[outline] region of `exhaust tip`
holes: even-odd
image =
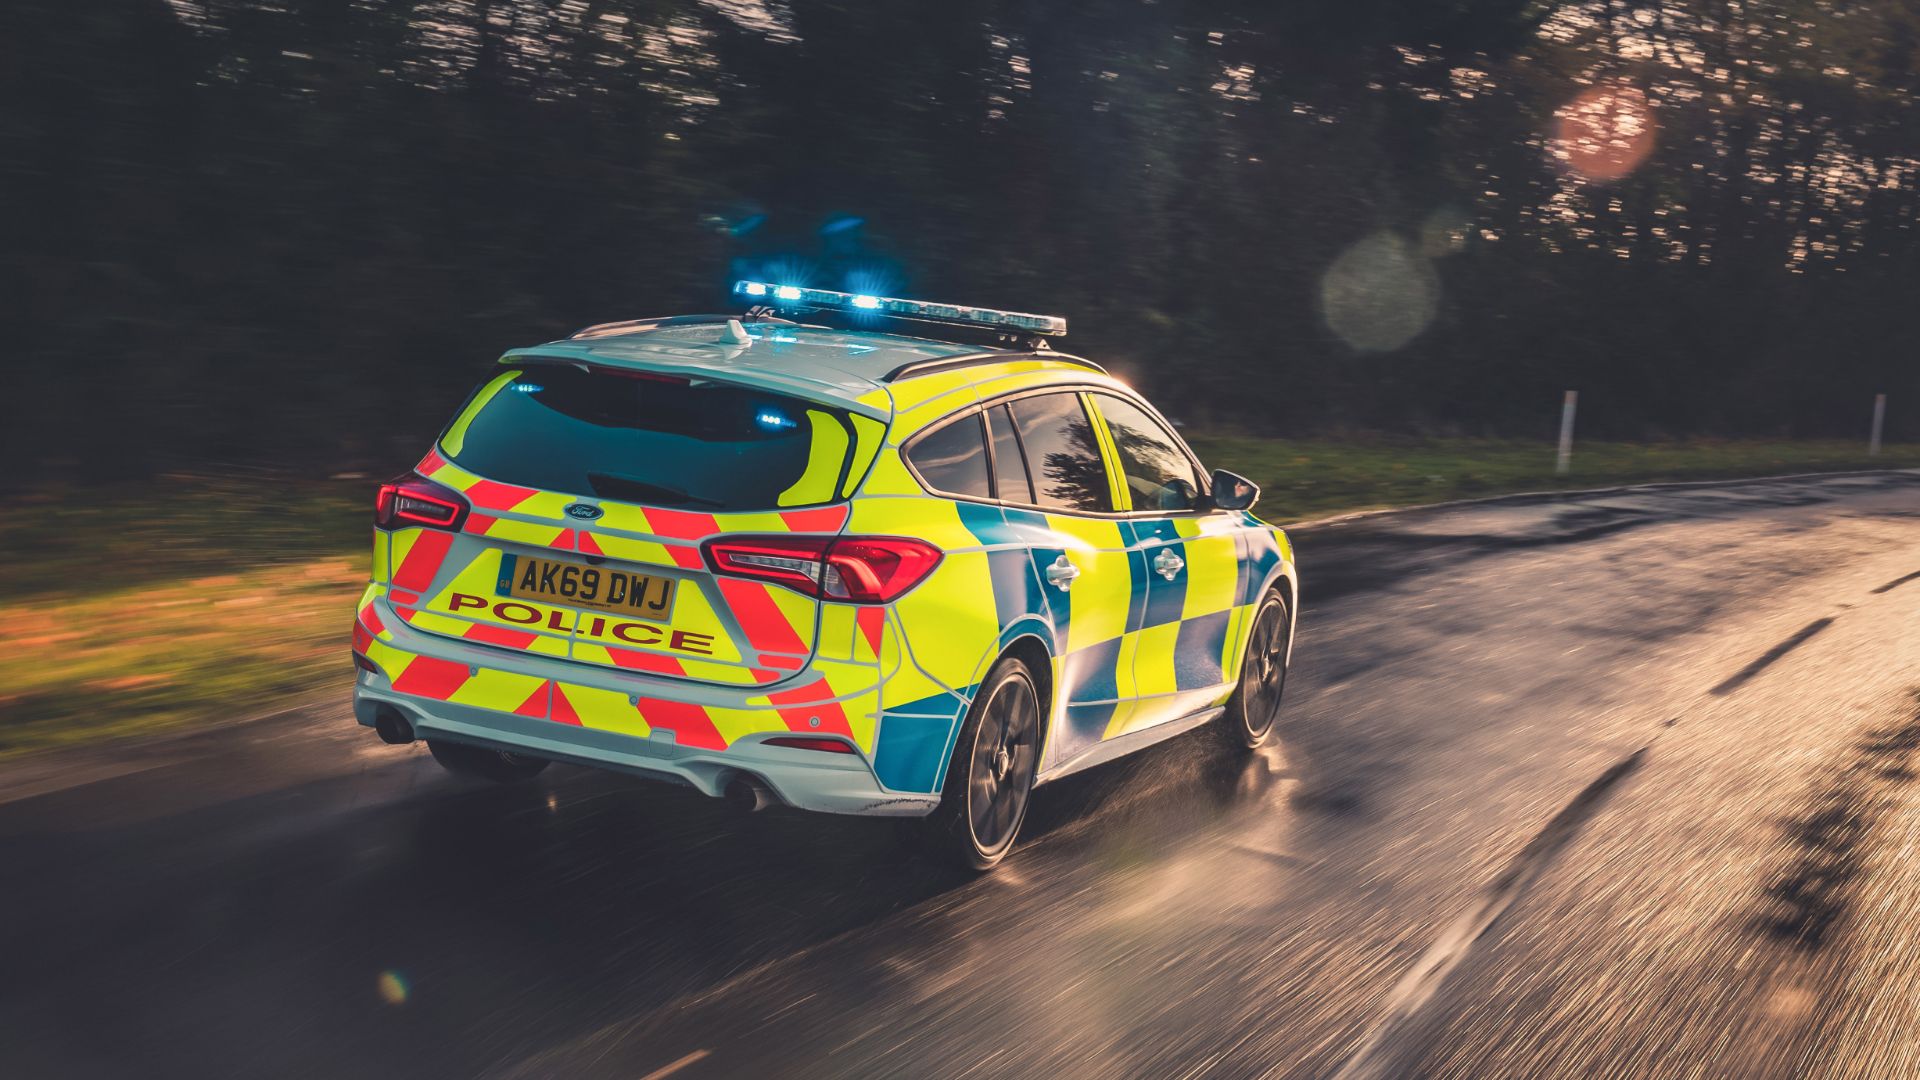
[[[723,791],[724,797],[729,804],[742,813],[753,813],[766,809],[778,801],[771,789],[757,777],[744,773],[738,773],[728,782]]]
[[[395,710],[382,708],[376,715],[374,728],[384,742],[394,745],[409,745],[415,741],[416,735],[409,721]]]

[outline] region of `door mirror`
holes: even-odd
[[[1259,496],[1259,488],[1253,482],[1227,470],[1214,470],[1211,480],[1212,491],[1210,501],[1214,509],[1233,511],[1249,510],[1256,502]]]

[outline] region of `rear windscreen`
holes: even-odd
[[[707,511],[741,511],[813,505],[835,500],[848,462],[852,432],[845,413],[822,405],[735,384],[554,366],[529,368],[505,373],[480,392],[442,439],[443,448],[460,467],[488,479],[550,491],[593,495],[604,499]]]

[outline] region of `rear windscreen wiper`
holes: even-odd
[[[723,507],[725,503],[692,494],[682,490],[633,478],[603,473],[589,473],[587,477],[596,495],[626,501],[674,505],[699,504],[717,508]]]

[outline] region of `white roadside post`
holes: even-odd
[[[1573,428],[1578,394],[1577,390],[1567,390],[1564,395],[1555,474],[1563,476],[1569,474]]]
[[[1877,456],[1881,453],[1886,400],[1886,394],[1880,393],[1875,396],[1871,428],[1869,451],[1869,456]]]

